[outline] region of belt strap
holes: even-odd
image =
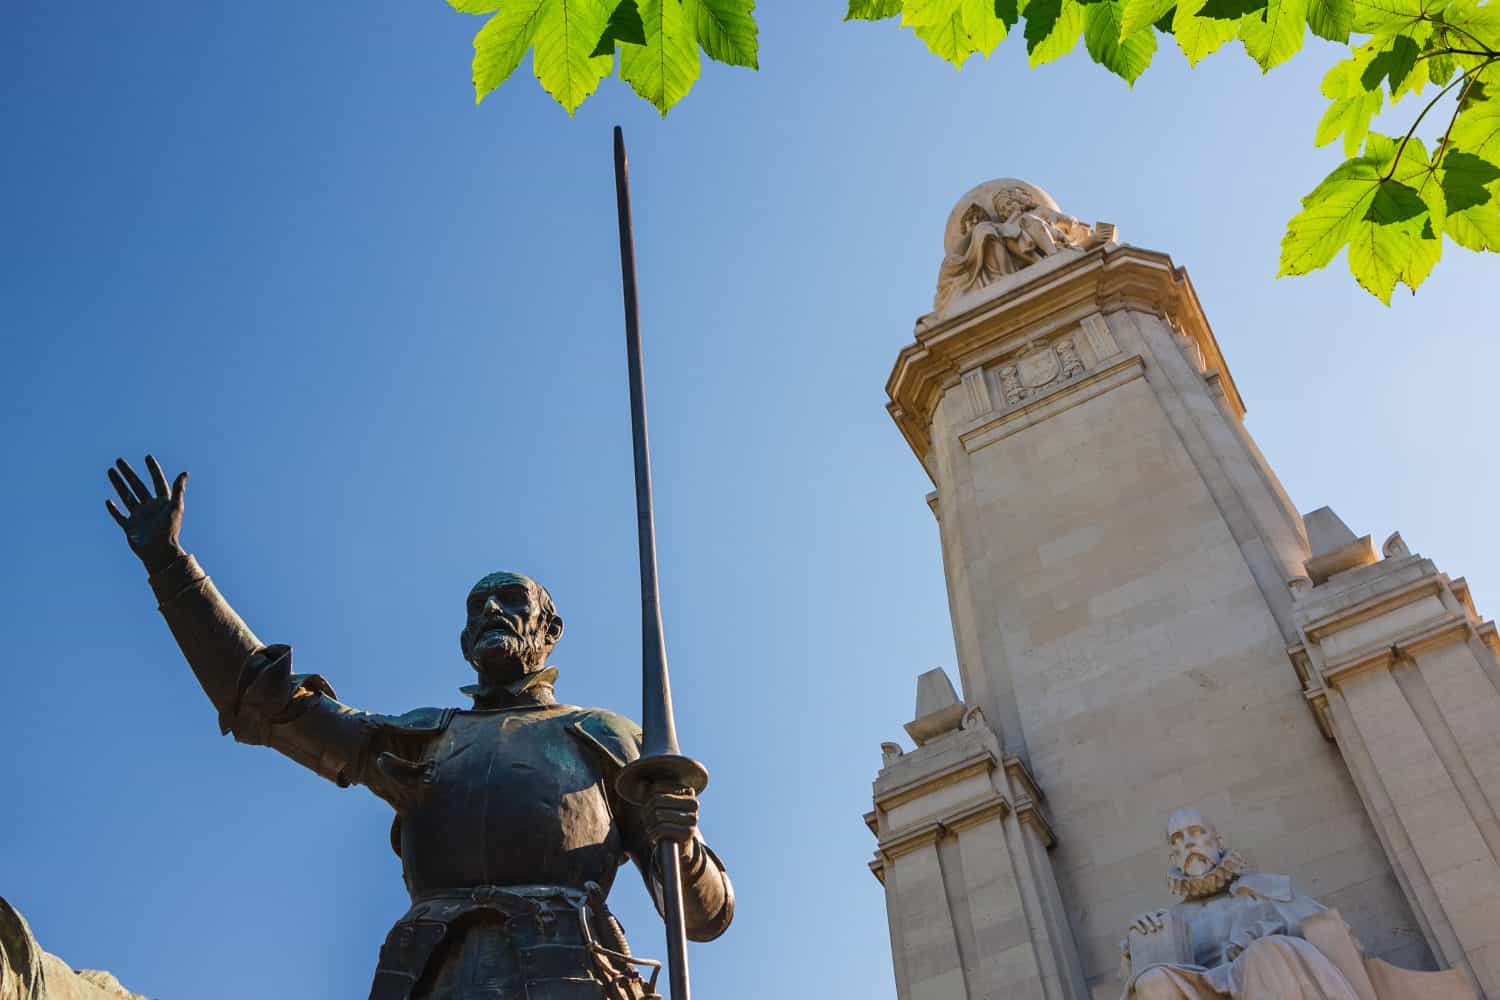
[[[533,911],[548,903],[575,910],[590,898],[585,891],[565,886],[539,885],[514,885],[508,886],[480,885],[478,886],[430,890],[412,894],[412,904],[440,901],[458,901],[484,905],[498,905],[502,909],[508,902]]]

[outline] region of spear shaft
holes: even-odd
[[[628,165],[621,127],[614,127],[614,155],[635,474],[642,610],[643,700],[643,744],[641,757],[625,768],[616,781],[621,796],[634,803],[642,804],[654,793],[690,788],[700,793],[707,785],[707,773],[700,763],[681,755],[676,737],[658,589],[650,456],[645,404]],[[671,1000],[690,1000],[680,857],[676,843],[663,840],[656,848],[656,865],[660,879],[667,944]]]

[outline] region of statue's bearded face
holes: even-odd
[[[1018,189],[1008,189],[996,197],[996,215],[1003,220],[1008,220],[1015,214],[1037,208],[1035,201],[1024,192]]]
[[[1218,866],[1225,853],[1222,842],[1215,828],[1195,809],[1185,809],[1174,813],[1168,825],[1167,835],[1172,867],[1192,879],[1206,874]]]
[[[561,636],[563,624],[546,590],[525,576],[509,573],[496,573],[481,579],[471,590],[466,603],[467,619],[459,638],[464,655],[484,679],[493,682],[509,682],[542,669],[551,650]]]

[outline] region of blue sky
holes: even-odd
[[[1303,280],[1273,280],[1281,224],[1335,160],[1311,145],[1325,44],[1265,77],[1236,49],[1192,71],[1168,50],[1131,91],[1081,56],[1029,72],[1017,39],[956,74],[891,25],[840,25],[841,4],[763,0],[761,72],[714,67],[666,122],[613,80],[570,121],[523,70],[477,110],[468,85],[469,39],[478,24],[440,3],[11,3],[0,36],[0,283],[1,557],[11,573],[0,621],[10,656],[0,702],[7,807],[0,828],[0,891],[26,913],[45,945],[75,965],[112,968],[131,987],[166,1000],[363,997],[385,929],[406,906],[383,803],[226,739],[155,611],[141,571],[103,510],[108,462],[152,450],[170,470],[191,469],[185,541],[264,640],[293,643],[300,669],[325,673],[348,703],[382,712],[454,702],[471,675],[456,646],[466,588],[487,570],[522,569],[549,585],[569,626],[556,655],[565,699],[639,713],[639,646],[628,426],[608,133],[620,121],[631,145],[666,620],[682,745],[711,768],[703,826],[735,875],[741,910],[729,935],[692,953],[700,996],[893,996],[882,893],[864,866],[873,844],[861,821],[880,750],[911,715],[915,674],[954,658],[928,483],[883,409],[885,376],[931,297],[947,210],[975,182],[1014,175],[1042,184],[1074,216],[1116,222],[1125,238],[1187,264],[1249,408],[1249,425],[1302,510],[1331,503],[1358,532],[1401,530],[1414,548],[1470,580],[1482,611],[1500,590],[1500,546],[1493,534],[1497,273],[1492,262],[1454,250],[1419,294],[1382,307],[1336,267]],[[662,952],[644,893],[627,873],[612,899],[640,953]]]

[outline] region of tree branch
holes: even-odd
[[[1465,99],[1472,88],[1479,78],[1478,72],[1468,81],[1460,92],[1452,115],[1438,147],[1432,158],[1431,169],[1435,172],[1442,157],[1446,151],[1453,128],[1463,108]],[[1488,65],[1493,58],[1482,65]]]
[[[1389,169],[1384,176],[1379,179],[1381,183],[1391,179],[1401,160],[1404,150],[1427,113],[1450,91],[1459,84],[1464,82],[1494,61],[1496,57],[1492,56],[1483,63],[1468,70],[1444,87],[1424,108],[1403,137],[1395,153]]]
[[[1444,48],[1423,52],[1417,57],[1417,61],[1445,55],[1467,55],[1489,59],[1497,57],[1500,53],[1488,51],[1479,51],[1466,49]]]

